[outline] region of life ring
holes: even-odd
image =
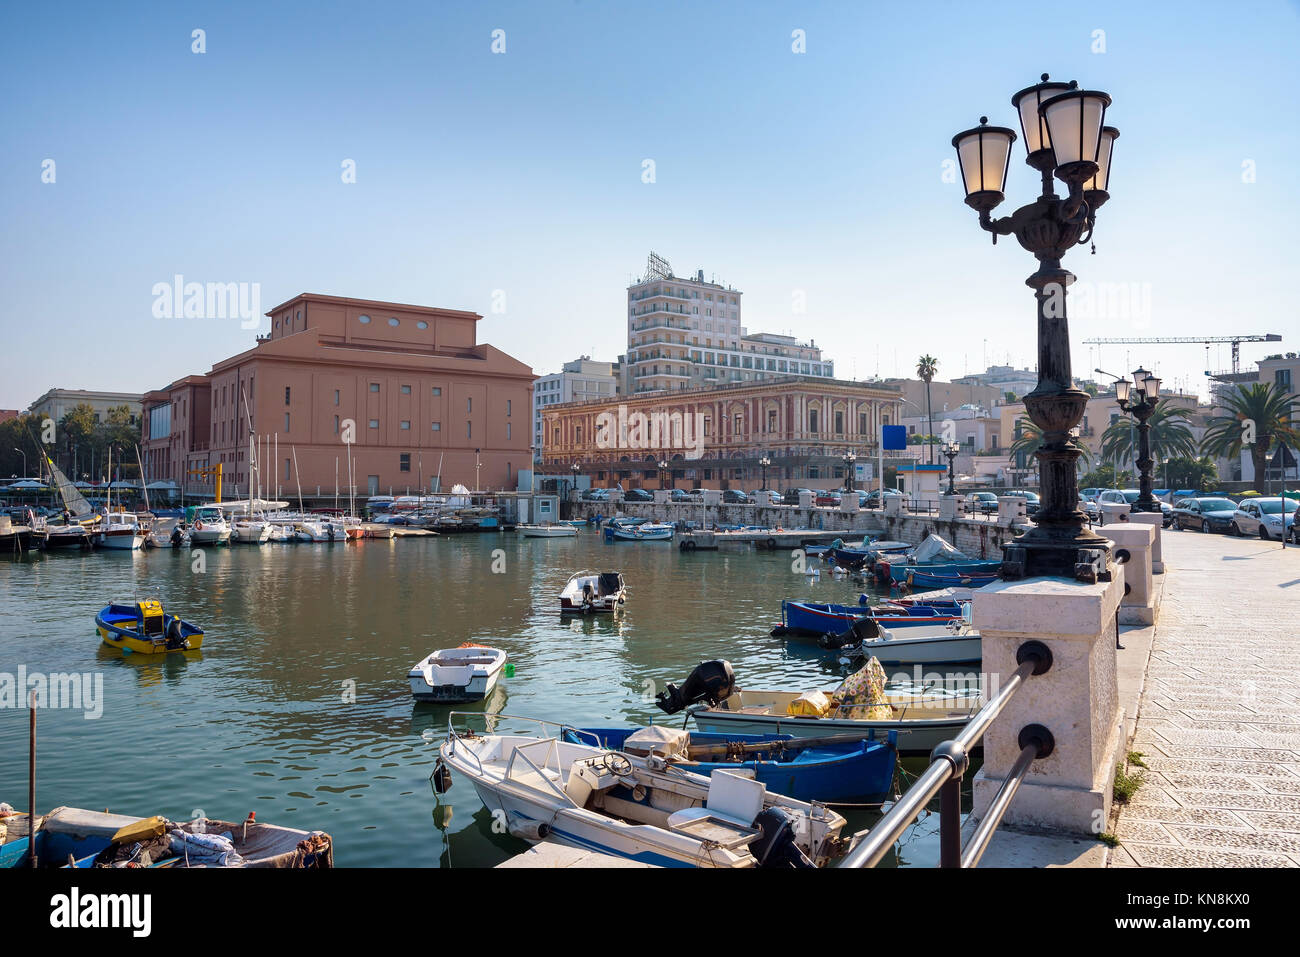
[[[196,521],[195,526],[194,526],[196,530],[204,530],[204,525],[202,521]]]
[[[769,537],[766,542],[766,547],[770,550],[776,551],[777,545],[775,538]]]
[[[692,540],[687,540],[682,543],[682,550],[687,551],[694,551],[697,547],[696,543]]]

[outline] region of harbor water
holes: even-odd
[[[412,664],[433,650],[471,641],[505,648],[516,670],[484,704],[454,706],[595,726],[679,722],[656,709],[652,696],[708,658],[731,660],[740,686],[808,690],[833,687],[846,671],[834,658],[769,637],[784,597],[854,604],[862,586],[824,571],[815,579],[795,570],[791,554],[738,549],[680,554],[673,544],[606,543],[591,529],[574,538],[532,539],[507,533],[335,543],[107,552],[40,553],[0,564],[0,677],[80,674],[103,687],[95,710],[55,709],[38,711],[37,808],[65,805],[184,820],[196,815],[240,821],[252,810],[260,821],[332,832],[340,866],[492,866],[528,846],[495,828],[469,782],[458,776],[438,807],[429,779],[452,707],[413,703],[405,678]],[[202,651],[153,658],[124,654],[99,642],[93,620],[103,605],[147,598],[206,630]],[[626,610],[618,616],[560,617],[557,596],[570,574],[581,569],[622,571],[630,588]],[[28,712],[11,694],[0,709],[0,801],[26,808]],[[933,866],[938,860],[938,814],[922,815],[888,865]],[[879,815],[870,808],[843,809],[853,831],[869,826]],[[915,777],[926,762],[907,760],[903,772]]]

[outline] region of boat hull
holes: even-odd
[[[964,622],[962,615],[954,608],[952,613],[944,613],[945,609],[936,609],[937,614],[880,615],[872,613],[872,609],[866,606],[834,605],[802,602],[784,601],[782,610],[784,623],[787,629],[817,635],[841,634],[863,618],[871,617],[882,627],[892,631],[925,628],[932,630]]]

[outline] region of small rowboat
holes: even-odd
[[[870,731],[860,737],[849,735],[828,739],[797,739],[787,734],[713,734],[659,726],[640,729],[598,728],[564,730],[564,741],[592,744],[627,754],[633,761],[653,755],[664,757],[672,767],[708,776],[716,769],[750,773],[771,792],[802,801],[834,802],[875,799],[890,793],[897,757],[896,736],[878,738]]]
[[[202,646],[204,634],[201,629],[172,615],[165,615],[158,601],[151,600],[130,604],[109,604],[96,617],[97,630],[104,643],[128,653],[147,654],[159,654],[197,650]]]
[[[878,608],[855,605],[827,604],[785,600],[782,604],[782,623],[786,633],[814,635],[839,634],[852,627],[855,622],[867,617],[873,618],[882,628],[905,631],[921,628],[942,633],[949,625],[964,623],[963,610],[956,602],[950,604],[897,606]]]
[[[607,541],[671,541],[675,531],[674,526],[667,524],[658,524],[646,523],[640,525],[632,526],[624,525],[606,526],[604,534]]]
[[[517,525],[516,530],[525,537],[543,538],[560,537],[573,537],[577,535],[577,528],[568,524],[561,524],[557,525]]]
[[[420,702],[458,703],[483,700],[496,685],[506,665],[507,655],[504,650],[467,643],[455,648],[437,651],[413,666],[408,675],[412,696]]]
[[[617,572],[579,572],[570,578],[559,596],[561,613],[615,612],[626,602],[626,588],[622,575]]]

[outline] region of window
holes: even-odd
[[[835,432],[838,434],[843,434],[844,430],[844,415],[842,411],[835,411]]]
[[[399,325],[399,321],[396,317],[391,317],[386,321],[390,327],[396,327]]]
[[[809,432],[816,433],[819,431],[818,412],[817,410],[809,410]]]
[[[334,405],[337,406],[340,404],[340,390],[335,389],[334,392]]]
[[[472,422],[467,421],[467,438],[472,438]]]
[[[416,324],[418,329],[423,330],[427,329],[428,325],[427,321],[420,320]]]
[[[410,430],[410,420],[402,420],[400,423],[400,430]]]
[[[371,322],[371,318],[367,315],[361,315],[357,317],[360,324],[368,324]]]
[[[1277,388],[1288,392],[1291,391],[1292,378],[1290,369],[1277,369],[1275,372],[1275,384]]]
[[[511,423],[506,423],[506,439],[509,441],[511,438]]]
[[[371,382],[370,385],[370,392],[379,392],[379,382]]]
[[[401,453],[399,457],[399,472],[409,473],[411,469],[410,453]]]
[[[767,417],[767,432],[775,432],[776,430],[777,415],[776,411],[769,410]]]
[[[369,428],[374,429],[378,429],[379,425],[378,419],[369,419]]]
[[[467,398],[467,413],[472,413],[472,398]]]
[[[431,423],[431,431],[436,432],[440,432],[441,428],[441,423],[436,421]]]
[[[340,419],[338,415],[334,415],[334,433],[337,434],[339,433]]]
[[[509,417],[511,414],[511,400],[507,399],[507,416]]]
[[[290,387],[286,385],[285,390],[285,406],[290,405]]]
[[[440,387],[432,387],[432,395],[436,397],[441,395],[442,391]]]
[[[400,386],[401,393],[407,395],[411,394],[411,386],[408,384],[404,384]]]

